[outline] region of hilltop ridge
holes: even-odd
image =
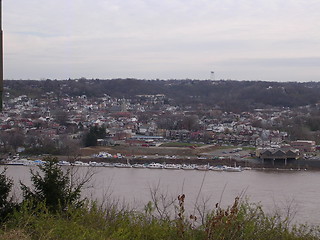
[[[85,95],[89,98],[100,97],[107,95],[119,98],[133,98],[138,95],[151,94],[164,94],[166,98],[165,100],[177,105],[202,105],[204,108],[209,107],[215,107],[225,111],[238,112],[247,111],[251,111],[257,108],[273,108],[296,107],[320,103],[320,83],[316,82],[306,82],[302,83],[294,82],[276,82],[254,81],[242,81],[222,80],[218,81],[200,80],[149,80],[127,79],[113,79],[109,80],[80,78],[72,80],[45,80],[41,81],[33,80],[15,80],[5,81],[4,85],[5,87],[4,92],[16,96],[23,94],[34,97],[39,96],[47,92],[51,92],[57,96],[78,96]]]

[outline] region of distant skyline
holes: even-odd
[[[96,0],[92,1],[78,0],[3,0],[4,60],[4,79],[42,79],[95,78],[106,79],[115,78],[164,79],[210,79],[211,71],[214,71],[215,79],[282,81],[320,81],[320,0],[160,0]]]

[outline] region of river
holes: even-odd
[[[318,212],[320,205],[320,172],[316,171],[258,171],[254,170],[239,172],[220,172],[187,170],[144,169],[122,168],[106,168],[98,167],[94,168],[80,167],[78,174],[83,175],[89,170],[94,171],[94,175],[90,183],[91,187],[84,190],[84,195],[100,200],[111,194],[113,199],[123,199],[132,206],[142,208],[151,198],[151,191],[158,187],[158,192],[169,197],[176,197],[183,192],[186,196],[186,207],[189,212],[193,211],[193,207],[196,202],[201,205],[205,200],[207,207],[212,206],[220,200],[223,206],[231,205],[235,197],[240,195],[244,195],[248,198],[250,202],[262,204],[264,210],[270,213],[279,209],[284,214],[288,209],[294,216],[294,221],[300,223],[307,223],[320,225],[320,219]],[[19,181],[30,184],[30,167],[20,166],[7,166],[7,176],[13,179],[15,183],[14,191],[17,198],[20,198]],[[5,166],[0,166],[1,171]],[[32,167],[35,171],[37,167]]]

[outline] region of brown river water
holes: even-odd
[[[320,209],[320,171],[262,171],[252,170],[240,172],[221,172],[189,170],[145,169],[94,167],[96,168],[80,167],[77,174],[82,176],[89,171],[93,171],[94,174],[89,186],[83,192],[83,195],[101,201],[110,195],[112,199],[118,199],[127,203],[132,207],[142,209],[151,199],[151,191],[158,187],[158,192],[169,197],[176,198],[183,192],[186,196],[186,205],[187,211],[192,212],[196,203],[201,205],[205,202],[208,209],[213,208],[216,202],[221,202],[222,206],[231,205],[236,197],[241,195],[247,197],[251,203],[260,203],[265,211],[269,213],[276,211],[281,211],[283,215],[289,210],[294,218],[294,222],[301,223],[308,223],[312,225],[320,225],[319,209]],[[30,184],[30,168],[36,170],[36,167],[17,166],[7,166],[7,176],[13,179],[15,183],[14,192],[17,199],[21,198],[21,193],[19,189],[19,182],[20,180],[26,184]],[[0,166],[1,171],[5,166]]]

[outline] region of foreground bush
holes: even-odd
[[[0,171],[0,222],[4,221],[6,219],[7,215],[11,213],[12,212],[15,205],[12,200],[13,199],[9,197],[10,192],[13,185],[13,180],[8,178],[5,174],[6,170],[5,168],[1,173]]]
[[[58,164],[58,159],[55,157],[47,157],[43,159],[45,161],[44,165],[38,165],[39,171],[35,171],[31,170],[31,179],[33,186],[31,187],[27,186],[21,182],[20,182],[23,195],[24,201],[28,202],[32,202],[35,204],[43,203],[47,206],[49,210],[54,211],[62,210],[69,206],[80,206],[82,203],[81,196],[81,192],[84,185],[89,181],[91,176],[89,176],[77,182],[72,177],[71,170],[67,169],[65,173]]]
[[[66,211],[60,212],[55,212],[49,211],[45,204],[38,204],[36,208],[32,208],[26,203],[21,206],[20,210],[15,212],[7,222],[3,226],[3,232],[0,231],[0,239],[32,239],[61,240],[84,240],[91,239],[98,240],[102,239],[107,240],[143,239],[147,240],[178,239],[199,239],[207,240],[211,239],[242,240],[252,240],[256,239],[267,240],[273,239],[294,240],[303,239],[307,240],[320,239],[319,229],[302,226],[290,226],[285,220],[281,220],[280,216],[267,216],[259,206],[251,205],[247,203],[241,203],[237,198],[233,205],[223,210],[219,205],[208,215],[201,224],[195,215],[186,216],[184,208],[184,195],[179,197],[176,216],[171,219],[154,217],[152,211],[139,212],[127,210],[120,210],[113,206],[106,208],[98,207],[96,203],[83,205],[82,208],[68,207]]]

